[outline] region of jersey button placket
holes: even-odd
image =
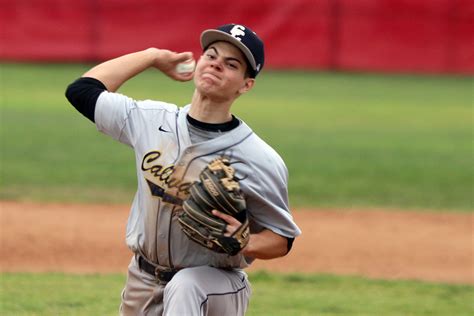
[[[169,265],[168,250],[168,243],[165,238],[169,235],[169,223],[171,215],[171,211],[168,207],[164,207],[160,210],[159,215],[159,225],[158,230],[159,234],[157,236],[157,244],[158,264],[165,266]]]

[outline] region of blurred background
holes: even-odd
[[[267,55],[267,67],[274,69],[351,70],[473,74],[474,70],[473,18],[474,4],[469,0],[276,0],[241,0],[228,3],[216,0],[193,1],[189,0],[166,1],[162,0],[78,0],[20,0],[14,1],[0,0],[0,58],[4,60],[27,61],[98,61],[152,46],[162,47],[177,51],[191,50],[199,54],[199,35],[203,29],[229,23],[239,23],[249,25],[265,40]]]

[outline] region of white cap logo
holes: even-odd
[[[241,36],[245,36],[245,27],[241,25],[236,25],[230,30],[230,34],[235,38],[240,41],[241,41]]]

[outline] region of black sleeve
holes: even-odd
[[[94,116],[96,103],[99,96],[103,91],[107,90],[104,84],[100,81],[94,78],[84,77],[78,79],[72,83],[68,86],[65,93],[66,97],[73,106],[81,113],[86,117],[93,122],[95,122]]]
[[[287,253],[289,253],[293,245],[293,243],[295,239],[296,238],[291,238],[287,237]]]

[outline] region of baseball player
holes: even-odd
[[[122,295],[120,315],[244,315],[248,306],[251,289],[244,269],[256,259],[271,259],[286,255],[290,251],[294,238],[301,233],[290,214],[287,189],[288,173],[283,160],[273,149],[254,133],[245,122],[231,114],[231,107],[237,98],[251,90],[264,64],[264,49],[262,40],[248,27],[236,24],[228,24],[215,29],[204,30],[200,38],[203,51],[193,71],[184,72],[178,71],[177,65],[194,59],[191,52],[178,53],[163,49],[151,48],[109,60],[91,69],[67,88],[66,96],[73,106],[96,125],[98,130],[133,148],[135,154],[138,188],[132,204],[126,230],[126,242],[134,254],[129,265],[127,279]],[[250,236],[247,243],[234,255],[213,251],[192,240],[183,232],[179,217],[182,207],[176,202],[189,196],[189,189],[199,177],[201,171],[215,158],[226,156],[234,168],[245,198]],[[183,107],[160,101],[138,101],[116,92],[123,83],[149,68],[155,68],[176,81],[194,80],[195,89],[190,104]],[[223,234],[230,237],[242,226],[241,221],[216,209],[211,214],[227,223]]]

